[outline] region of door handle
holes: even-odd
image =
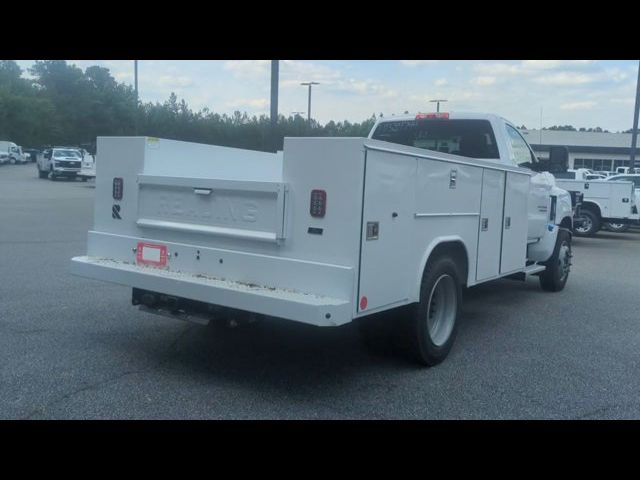
[[[194,193],[198,195],[209,195],[212,193],[212,189],[206,189],[194,188]]]

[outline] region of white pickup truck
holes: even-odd
[[[447,356],[455,337],[462,288],[505,277],[523,280],[529,275],[538,275],[543,290],[562,291],[570,272],[572,216],[570,194],[554,186],[553,175],[531,171],[538,160],[514,125],[495,115],[440,113],[379,120],[368,138],[285,138],[283,151],[275,154],[144,137],[98,137],[101,164],[97,167],[94,228],[88,234],[88,255],[72,258],[71,270],[74,274],[133,287],[132,303],[147,311],[195,321],[216,322],[273,316],[320,326],[338,326],[357,320],[368,344],[392,337],[412,358],[425,365],[436,365]]]

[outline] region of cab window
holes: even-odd
[[[536,160],[528,145],[517,130],[509,125],[506,125],[507,136],[510,143],[511,149],[510,157],[513,163],[518,166],[525,167],[530,167]]]
[[[486,120],[462,119],[420,119],[418,120],[406,120],[392,121],[380,123],[372,135],[373,139],[429,150],[475,158],[490,159],[498,159],[499,155],[494,134],[490,122]]]

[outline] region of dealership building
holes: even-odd
[[[525,138],[539,158],[548,158],[550,146],[568,146],[569,156],[568,162],[570,169],[579,168],[588,168],[597,171],[612,171],[621,166],[630,166],[631,143],[632,133],[615,133],[543,130],[521,130]],[[638,157],[640,153],[637,151],[636,161],[640,160]]]

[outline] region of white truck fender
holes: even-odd
[[[556,212],[556,217],[555,224],[562,225],[565,218],[568,219],[568,223],[567,228],[572,229],[573,221],[573,212],[570,194],[566,191],[560,188],[554,187],[551,193],[557,197]]]
[[[559,225],[548,224],[544,235],[540,239],[539,241],[528,245],[527,250],[527,260],[538,262],[545,262],[552,256],[555,246],[558,233],[560,229]]]
[[[425,267],[431,255],[435,248],[444,243],[450,243],[457,242],[464,249],[467,263],[467,276],[471,270],[468,250],[466,245],[461,237],[457,235],[450,235],[448,236],[443,236],[437,237],[427,246],[421,258],[416,274],[414,285],[412,289],[412,295],[409,301],[411,302],[415,302],[419,301],[420,295],[420,290]],[[467,284],[468,278],[463,279]]]

